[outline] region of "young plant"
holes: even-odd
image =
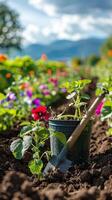
[[[84,100],[85,99],[89,99],[88,95],[84,95],[83,92],[83,91],[87,85],[92,81],[90,80],[84,79],[86,80],[81,80],[69,82],[67,82],[61,86],[64,88],[65,88],[68,94],[68,96],[66,97],[68,100],[72,100],[73,101],[69,104],[69,108],[71,105],[75,110],[75,111],[74,115],[68,115],[70,114],[64,115],[64,113],[58,115],[57,118],[60,119],[67,119],[71,118],[79,120],[82,118],[82,114],[81,110],[83,106],[85,109],[86,103]]]
[[[40,179],[42,176],[42,171],[44,164],[44,162],[47,158],[47,162],[49,160],[50,156],[50,152],[49,147],[45,148],[46,141],[47,141],[50,136],[50,135],[47,122],[50,116],[45,106],[39,106],[37,107],[32,109],[32,116],[35,121],[28,122],[24,122],[20,125],[24,126],[19,134],[19,138],[12,142],[10,146],[10,149],[14,157],[19,160],[25,158],[26,151],[27,152],[30,148],[30,150],[32,157],[28,164],[28,166],[32,174],[36,174]],[[56,135],[61,142],[62,139],[62,142],[66,140],[63,139],[63,134],[55,133],[51,133]]]

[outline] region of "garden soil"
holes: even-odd
[[[60,173],[58,170],[54,172],[50,172],[43,180],[39,180],[36,176],[32,176],[27,166],[28,163],[31,158],[31,153],[28,151],[23,160],[16,160],[12,155],[10,151],[10,145],[12,141],[17,138],[17,134],[19,133],[19,126],[17,123],[14,129],[10,131],[0,135],[0,200],[112,200],[112,138],[107,136],[106,132],[108,128],[106,122],[100,122],[99,119],[95,119],[93,124],[92,131],[90,149],[90,158],[88,163],[84,163],[80,165],[76,165],[64,174]],[[90,85],[88,93],[93,97],[96,85],[96,80]],[[65,106],[62,101],[62,105],[57,108],[56,104],[56,110],[60,112]],[[48,143],[46,146],[49,146],[49,141]],[[90,104],[93,102],[89,102]]]
[[[13,131],[9,133],[0,136],[0,200],[112,200],[112,153],[111,138],[106,136],[107,125],[106,122],[101,122],[97,119],[93,124],[91,140],[90,149],[90,159],[88,163],[84,163],[80,165],[76,165],[70,169],[70,171],[63,174],[58,171],[58,170],[54,172],[50,172],[44,179],[39,181],[37,177],[31,175],[27,167],[27,164],[30,157],[30,152],[26,155],[24,160],[21,161],[15,160],[11,154],[9,147],[11,142],[16,138],[14,135]]]

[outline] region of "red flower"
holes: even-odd
[[[58,79],[56,78],[50,78],[49,81],[50,82],[54,84],[54,86],[57,86],[58,84]]]
[[[47,111],[47,110],[46,106],[38,106],[37,108],[33,108],[32,111],[32,116],[34,120],[47,121],[49,119],[50,115]]]

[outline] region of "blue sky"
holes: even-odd
[[[99,37],[101,38],[109,36],[112,32],[112,0],[4,0],[9,4],[11,8],[15,9],[19,14],[21,23],[24,28],[22,33],[24,40],[24,44],[39,43],[48,43],[54,40],[59,39],[79,40],[84,38],[93,37]]]

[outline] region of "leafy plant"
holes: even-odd
[[[58,115],[57,118],[60,119],[64,119],[71,118],[80,120],[82,118],[82,114],[81,109],[83,106],[85,109],[86,103],[84,100],[87,99],[85,100],[89,99],[89,96],[88,95],[84,95],[83,92],[84,88],[92,81],[90,80],[84,79],[86,80],[81,80],[69,82],[64,83],[62,86],[62,87],[66,89],[68,93],[68,96],[66,97],[68,100],[72,100],[72,102],[68,105],[71,106],[74,108],[75,108],[75,112],[74,115],[68,115],[70,114],[64,115],[64,111],[63,113]]]
[[[47,128],[43,127],[43,123],[38,121],[30,123],[22,128],[20,133],[19,136],[20,138],[17,139],[11,143],[10,149],[13,154],[13,155],[16,159],[20,159],[24,158],[26,151],[30,148],[32,154],[32,158],[29,163],[28,166],[32,174],[38,174],[38,176],[41,176],[41,172],[43,167],[43,163],[42,158],[45,154],[48,160],[49,156],[49,151],[46,151],[42,152],[42,147],[44,146],[45,142],[49,137],[49,130],[48,132]]]
[[[49,147],[45,149],[45,146],[46,142],[50,136],[51,133],[47,127],[46,121],[48,117],[48,114],[45,107],[43,107],[41,106],[34,109],[33,108],[32,114],[33,118],[37,121],[27,122],[27,121],[22,123],[21,125],[24,125],[19,134],[19,138],[12,142],[10,146],[10,149],[14,157],[19,160],[25,158],[26,151],[27,152],[30,148],[31,156],[32,154],[31,159],[28,164],[28,166],[32,174],[36,174],[40,179],[42,176],[42,171],[44,164],[44,160],[47,159],[47,161],[49,160],[50,156],[50,152]],[[53,132],[52,135],[55,135],[60,141],[61,142],[65,144],[66,140],[66,139],[63,133]]]

